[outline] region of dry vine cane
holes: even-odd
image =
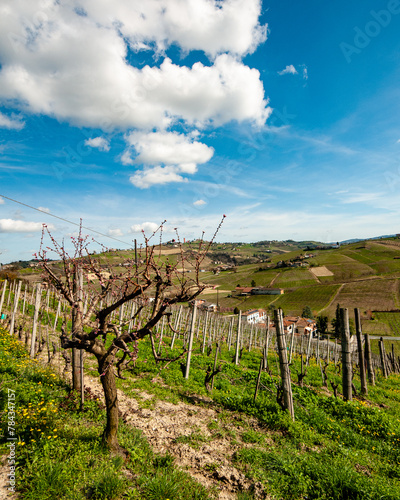
[[[52,285],[70,306],[73,318],[72,332],[68,332],[63,327],[61,337],[61,346],[65,349],[73,348],[86,351],[96,358],[106,404],[107,421],[102,440],[111,450],[119,450],[117,437],[118,423],[118,405],[114,366],[116,366],[119,378],[130,362],[136,360],[138,353],[138,341],[149,335],[155,361],[169,363],[182,357],[172,359],[158,356],[154,342],[153,329],[165,315],[171,328],[169,308],[174,304],[191,301],[207,287],[199,281],[200,267],[224,220],[224,215],[210,242],[205,242],[201,237],[196,253],[192,249],[187,253],[178,237],[180,256],[173,265],[168,259],[162,260],[161,252],[157,255],[156,248],[149,243],[157,232],[162,232],[165,220],[148,239],[143,232],[145,242],[133,259],[125,263],[125,271],[116,273],[104,266],[100,257],[90,254],[88,237],[82,235],[82,223],[77,238],[72,238],[72,251],[69,255],[64,242],[59,245],[46,226],[43,227],[42,239],[37,258],[41,260],[45,280]],[[139,308],[127,322],[117,325],[111,321],[112,314],[126,302],[135,302]],[[48,259],[49,252],[55,253],[63,266],[60,274]],[[51,245],[46,247],[44,243],[45,237],[50,237]],[[133,328],[127,328],[127,323],[134,323]],[[187,271],[189,264],[192,270],[189,276]],[[85,291],[86,303],[84,308],[83,295]],[[83,282],[87,283],[83,290]]]

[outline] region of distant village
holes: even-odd
[[[317,331],[317,326],[315,320],[298,316],[286,316],[283,321],[285,334],[298,334],[315,335]],[[275,323],[268,318],[267,311],[263,309],[249,309],[241,313],[241,318],[244,323],[251,325],[257,325],[257,327],[269,328],[273,334],[275,331]],[[243,287],[237,286],[232,292],[232,296],[267,295],[280,295],[284,294],[284,290],[280,288],[254,287]],[[233,312],[234,308],[226,308],[222,310],[216,303],[209,302],[202,298],[198,298],[192,301],[191,306],[195,304],[198,309],[214,313],[221,312]]]

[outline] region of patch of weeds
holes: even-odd
[[[209,463],[204,465],[204,469],[208,472],[213,473],[217,470],[219,466],[218,464],[213,462],[214,463]]]
[[[217,421],[216,422],[215,420],[208,423],[207,426],[210,431],[219,430],[220,427]]]
[[[143,484],[142,489],[145,500],[168,500],[172,498],[178,498],[179,486],[173,477],[164,473],[157,472],[153,477],[149,477],[147,481]]]
[[[204,443],[210,441],[209,437],[205,436],[198,431],[196,431],[188,435],[183,435],[176,438],[175,441],[177,443],[187,444],[190,446],[195,449],[199,449],[202,443]]]
[[[153,464],[155,468],[160,469],[172,469],[175,459],[171,454],[168,453],[164,455],[156,455],[153,460]]]
[[[246,443],[262,443],[265,439],[264,435],[251,429],[242,434],[241,437],[242,441]]]
[[[210,500],[210,497],[205,488],[195,482],[185,473],[178,470],[171,473],[167,473],[163,471],[158,471],[151,477],[145,478],[141,486],[143,500],[171,500],[175,499],[196,500]]]
[[[246,492],[239,492],[237,495],[237,500],[254,500],[255,498],[253,494],[245,491]]]
[[[84,392],[84,402],[83,409],[80,410],[81,401],[80,400],[80,394],[76,391],[71,390],[59,403],[59,409],[64,412],[77,412],[89,420],[95,421],[104,420],[105,416],[105,406],[100,399],[92,391],[89,387],[85,387]]]
[[[109,469],[101,473],[99,477],[94,481],[93,485],[89,488],[88,493],[88,497],[94,500],[110,500],[119,497],[125,489],[127,485],[126,479],[121,476],[115,469]]]

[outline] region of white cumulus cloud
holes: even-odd
[[[90,138],[85,141],[85,145],[89,146],[90,147],[99,149],[101,151],[107,152],[111,149],[110,148],[108,140],[102,137],[97,137],[93,138]]]
[[[178,44],[184,51],[203,50],[212,57],[220,53],[229,52],[242,56],[255,50],[258,45],[266,40],[267,27],[260,25],[258,19],[261,12],[262,0],[148,0],[144,2],[139,0],[115,0],[111,2],[107,0],[85,0],[84,5],[87,16],[103,26],[115,23],[123,36],[128,40],[132,48],[148,49],[150,44],[155,44],[158,51],[162,51],[172,44]]]
[[[296,69],[293,65],[287,65],[282,71],[278,72],[279,75],[292,74],[294,74],[293,75],[298,73]]]
[[[205,201],[201,199],[197,200],[192,204],[195,206],[202,206],[206,204],[206,201]]]
[[[48,208],[39,206],[38,209],[39,210],[46,213],[50,213],[50,209]]]
[[[86,0],[83,4],[71,0],[64,2],[45,2],[37,0],[20,0],[12,5],[0,5],[0,101],[14,102],[23,111],[48,115],[75,125],[94,127],[107,131],[117,128],[166,128],[176,120],[183,120],[192,124],[223,124],[233,120],[248,120],[262,125],[270,114],[259,72],[243,64],[238,58],[252,50],[265,39],[265,29],[257,24],[261,6],[260,0],[165,0],[127,1]],[[176,42],[184,51],[198,49],[212,55],[211,66],[198,62],[189,67],[179,65],[166,58],[161,65],[138,68],[128,62],[128,50],[130,45],[148,50],[149,45],[160,51]]]
[[[146,233],[152,233],[156,231],[159,227],[161,225],[151,222],[144,222],[144,223],[132,225],[130,229],[130,231],[134,233],[138,233],[143,231]]]
[[[194,174],[197,170],[197,165],[205,163],[211,159],[214,152],[213,148],[184,135],[174,132],[156,132],[150,133],[134,132],[125,137],[129,147],[123,155],[121,159],[123,163],[131,165],[138,164],[144,165],[144,170],[136,172],[130,179],[131,183],[140,188],[146,188],[156,184],[165,184],[171,182],[184,182],[185,178],[180,174]],[[132,156],[135,151],[135,157]]]
[[[138,171],[129,178],[130,182],[135,186],[142,189],[151,187],[156,184],[162,185],[173,182],[187,182],[187,180],[179,174],[179,168],[175,166],[167,166],[165,167],[157,166],[155,167],[146,169],[142,171]]]
[[[17,130],[21,130],[25,125],[25,124],[20,118],[13,115],[10,117],[0,112],[0,128],[12,129]]]
[[[133,132],[126,137],[128,145],[136,151],[136,156],[134,162],[139,164],[156,165],[161,163],[166,164],[184,165],[199,164],[204,163],[210,160],[214,153],[214,149],[202,143],[193,140],[182,134],[174,132],[155,132],[151,133]],[[185,171],[185,166],[181,168]]]
[[[32,222],[20,220],[8,219],[0,219],[0,232],[5,233],[18,233],[33,232],[37,232],[42,230],[42,223],[38,222]],[[48,224],[47,227],[50,229],[54,229],[54,226]]]

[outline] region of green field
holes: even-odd
[[[335,301],[344,305],[350,309],[358,307],[364,310],[390,310],[396,308],[396,298],[398,294],[398,279],[374,279],[362,281],[356,281],[344,284]],[[329,314],[333,315],[337,304],[331,304],[327,311]]]
[[[212,302],[217,302],[223,307],[231,308],[238,307],[243,310],[251,308],[266,308],[271,304],[283,307],[286,313],[300,314],[304,306],[309,305],[314,312],[321,311],[333,319],[337,303],[350,309],[360,307],[365,331],[382,335],[398,334],[397,328],[393,322],[383,320],[380,316],[371,321],[366,312],[375,310],[388,311],[400,309],[400,259],[394,258],[400,256],[400,240],[390,240],[362,241],[327,250],[317,249],[305,251],[306,243],[285,242],[249,243],[217,243],[212,245],[209,254],[201,267],[207,271],[200,274],[201,282],[218,287],[219,293],[205,294],[204,298]],[[306,253],[314,255],[306,259],[310,266],[325,266],[335,275],[315,278],[308,268],[274,268],[278,261],[294,259]],[[257,286],[283,288],[285,293],[282,297],[272,296],[228,297],[237,286],[251,286],[252,282]],[[115,272],[124,271],[118,264],[133,256],[133,251],[119,251],[102,254]],[[236,257],[247,263],[231,269],[214,273],[217,267],[216,261],[220,258],[222,253],[228,260]],[[168,259],[173,263],[177,262],[177,255],[172,254],[159,257],[164,261]],[[27,278],[30,270],[24,270],[20,277]],[[37,274],[31,271],[31,278],[37,281]],[[182,250],[187,251],[191,248],[185,243]],[[170,252],[171,247],[162,247]],[[334,297],[341,286],[340,293]],[[194,249],[197,243],[192,243]]]
[[[125,412],[119,427],[120,454],[112,454],[102,446],[101,434],[105,424],[105,411],[100,394],[96,393],[96,384],[100,386],[98,375],[87,358],[85,382],[94,386],[86,391],[84,408],[79,410],[79,398],[53,368],[31,360],[24,350],[25,346],[0,328],[0,410],[4,416],[0,423],[3,439],[0,445],[0,456],[4,465],[10,452],[6,441],[8,400],[11,391],[15,394],[17,476],[17,489],[20,500],[84,500],[90,498],[96,500],[217,500],[222,492],[226,498],[241,500],[272,499],[307,500],[400,500],[400,470],[399,375],[392,375],[385,380],[377,369],[375,386],[369,386],[368,398],[358,396],[347,402],[342,399],[341,375],[331,361],[327,374],[340,390],[335,398],[329,387],[322,387],[320,366],[312,357],[302,388],[296,382],[296,371],[300,369],[301,359],[295,354],[291,368],[293,401],[295,420],[277,403],[276,387],[280,382],[280,373],[274,349],[268,355],[269,372],[261,372],[258,394],[254,397],[261,354],[259,350],[244,351],[239,365],[232,364],[232,353],[224,346],[220,353],[222,370],[216,376],[213,391],[207,392],[204,386],[204,375],[215,354],[201,356],[196,343],[189,379],[183,377],[179,363],[173,363],[161,371],[152,358],[149,339],[142,341],[134,367],[126,373],[126,379],[117,381],[120,407]],[[360,376],[355,369],[354,386],[360,391]],[[178,342],[176,354],[183,346]],[[166,419],[175,424],[165,426]]]
[[[306,269],[296,268],[298,269],[289,269],[284,271],[279,274],[278,278],[274,281],[274,286],[281,288],[290,288],[302,286],[312,284],[317,281],[315,277],[311,272]]]
[[[391,332],[395,334],[400,336],[400,312],[376,312],[378,313],[374,313],[374,315],[377,321],[385,323],[389,328]]]
[[[300,315],[304,307],[308,305],[313,311],[317,312],[327,306],[333,298],[339,288],[339,285],[316,285],[297,289],[297,290],[283,295],[274,303],[277,307],[281,307],[284,311],[286,315]]]
[[[259,265],[239,266],[235,273],[231,272],[209,277],[209,282],[219,286],[220,290],[233,290],[236,285],[250,286],[252,279],[259,286],[270,286],[283,288],[285,292],[284,296],[274,297],[225,298],[227,294],[220,293],[218,298],[221,305],[225,307],[238,307],[243,310],[250,308],[265,308],[270,304],[282,307],[286,314],[300,314],[305,305],[309,305],[314,312],[321,311],[333,319],[337,303],[352,310],[355,306],[360,308],[365,331],[379,335],[399,334],[394,322],[384,321],[380,316],[371,321],[366,311],[400,309],[400,259],[393,258],[400,256],[400,241],[382,240],[380,242],[368,241],[344,245],[337,249],[325,250],[312,250],[313,257],[307,260],[311,266],[326,266],[334,275],[315,279],[308,268],[284,268],[259,271]],[[271,259],[272,263],[293,258],[304,252],[296,250],[282,255],[274,255]],[[209,297],[215,301],[217,295]],[[340,290],[336,298],[334,295]]]

